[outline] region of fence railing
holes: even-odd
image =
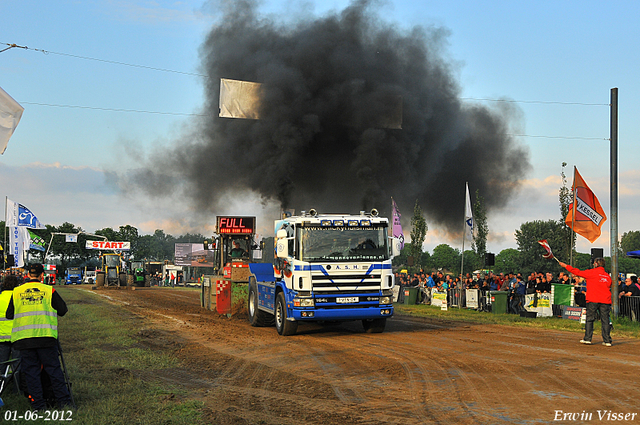
[[[482,311],[491,311],[491,297],[489,293],[494,291],[485,291],[481,290],[473,291],[469,291],[465,289],[454,288],[446,290],[446,302],[449,308],[467,308]],[[631,320],[636,322],[640,321],[640,296],[622,296],[620,299],[620,317],[627,317]],[[444,301],[445,295],[441,292],[432,292],[431,289],[419,287],[416,303],[439,305]],[[530,299],[534,295],[521,296],[508,292],[506,310],[511,313],[518,313],[523,311],[527,303],[526,298],[530,304]],[[550,296],[545,297],[553,310],[553,315],[560,315],[562,305],[553,303],[554,297],[552,293]],[[572,287],[570,305],[582,307],[583,302],[583,297],[576,297],[575,291]],[[400,295],[398,302],[404,302],[404,297]],[[560,303],[566,305],[570,303]]]

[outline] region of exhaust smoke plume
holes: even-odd
[[[518,121],[519,110],[464,104],[459,98],[460,91],[451,62],[445,55],[447,30],[417,27],[405,31],[383,21],[371,1],[355,1],[342,11],[285,25],[258,15],[256,1],[238,0],[224,2],[224,17],[214,26],[201,47],[202,68],[207,75],[205,117],[195,125],[196,130],[169,151],[155,152],[146,167],[118,177],[120,187],[159,195],[178,188],[200,210],[221,211],[231,191],[251,189],[265,202],[277,200],[283,208],[302,210],[314,208],[321,212],[353,212],[375,208],[390,216],[392,196],[408,221],[417,200],[429,219],[458,234],[462,229],[466,180],[473,195],[478,188],[489,211],[504,206],[529,168],[528,152],[509,135]],[[261,83],[264,90],[260,120],[218,118],[220,77]],[[402,129],[377,128],[375,123],[392,112],[392,99],[402,98]]]

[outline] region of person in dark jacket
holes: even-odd
[[[53,287],[42,283],[44,272],[42,264],[31,264],[28,269],[28,275],[24,284],[14,289],[13,294],[6,311],[6,318],[13,319],[13,326],[11,336],[13,347],[21,352],[21,364],[32,405],[32,410],[41,410],[47,408],[43,393],[41,377],[41,370],[45,371],[50,379],[53,391],[59,408],[69,408],[73,407],[70,395],[65,382],[58,355],[58,343],[57,316],[64,316],[68,310],[67,305]]]
[[[596,315],[596,311],[600,311],[603,345],[608,346],[612,346],[612,340],[610,334],[610,313],[612,301],[611,292],[611,288],[612,282],[611,278],[604,268],[605,262],[603,258],[599,257],[594,260],[592,269],[583,271],[573,267],[563,262],[559,262],[560,266],[566,268],[571,274],[586,278],[586,314],[585,337],[579,342],[585,344],[592,344],[593,328]]]

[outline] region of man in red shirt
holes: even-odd
[[[604,268],[605,262],[603,258],[599,257],[594,260],[593,269],[583,271],[561,262],[558,263],[572,274],[586,278],[586,315],[585,336],[580,342],[584,344],[592,344],[593,329],[596,313],[599,309],[601,322],[603,345],[610,347],[613,343],[610,334],[610,324],[609,319],[612,301],[611,294],[611,287],[612,283],[611,278]]]

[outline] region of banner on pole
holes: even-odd
[[[6,212],[6,219],[7,217],[6,225],[7,227],[14,226],[18,226],[37,229],[45,229],[46,227],[42,225],[38,219],[28,208],[23,205],[7,199]]]
[[[12,267],[24,267],[24,234],[20,226],[9,226],[10,238],[10,245],[9,254],[13,255],[14,260],[14,264],[10,265]]]
[[[21,118],[24,108],[0,87],[0,154],[3,154],[8,144],[10,138],[14,132]]]
[[[574,167],[574,174],[573,191],[575,195],[575,208],[573,202],[570,204],[568,213],[565,220],[565,224],[573,229],[577,233],[589,240],[592,243],[600,237],[602,224],[606,221],[607,217],[597,198],[581,176],[576,167]],[[575,218],[574,215],[574,208],[575,210]]]
[[[85,247],[86,249],[109,250],[121,250],[126,251],[130,250],[130,242],[101,241],[97,241],[93,240],[93,241],[88,240]]]
[[[400,242],[400,250],[404,249],[404,236],[400,220],[401,215],[397,206],[395,202],[392,197],[392,205],[393,223],[392,230],[394,238],[398,238]]]
[[[465,213],[465,233],[464,237],[471,241],[473,241],[474,226],[472,209],[469,191],[468,184],[467,182],[466,187]]]

